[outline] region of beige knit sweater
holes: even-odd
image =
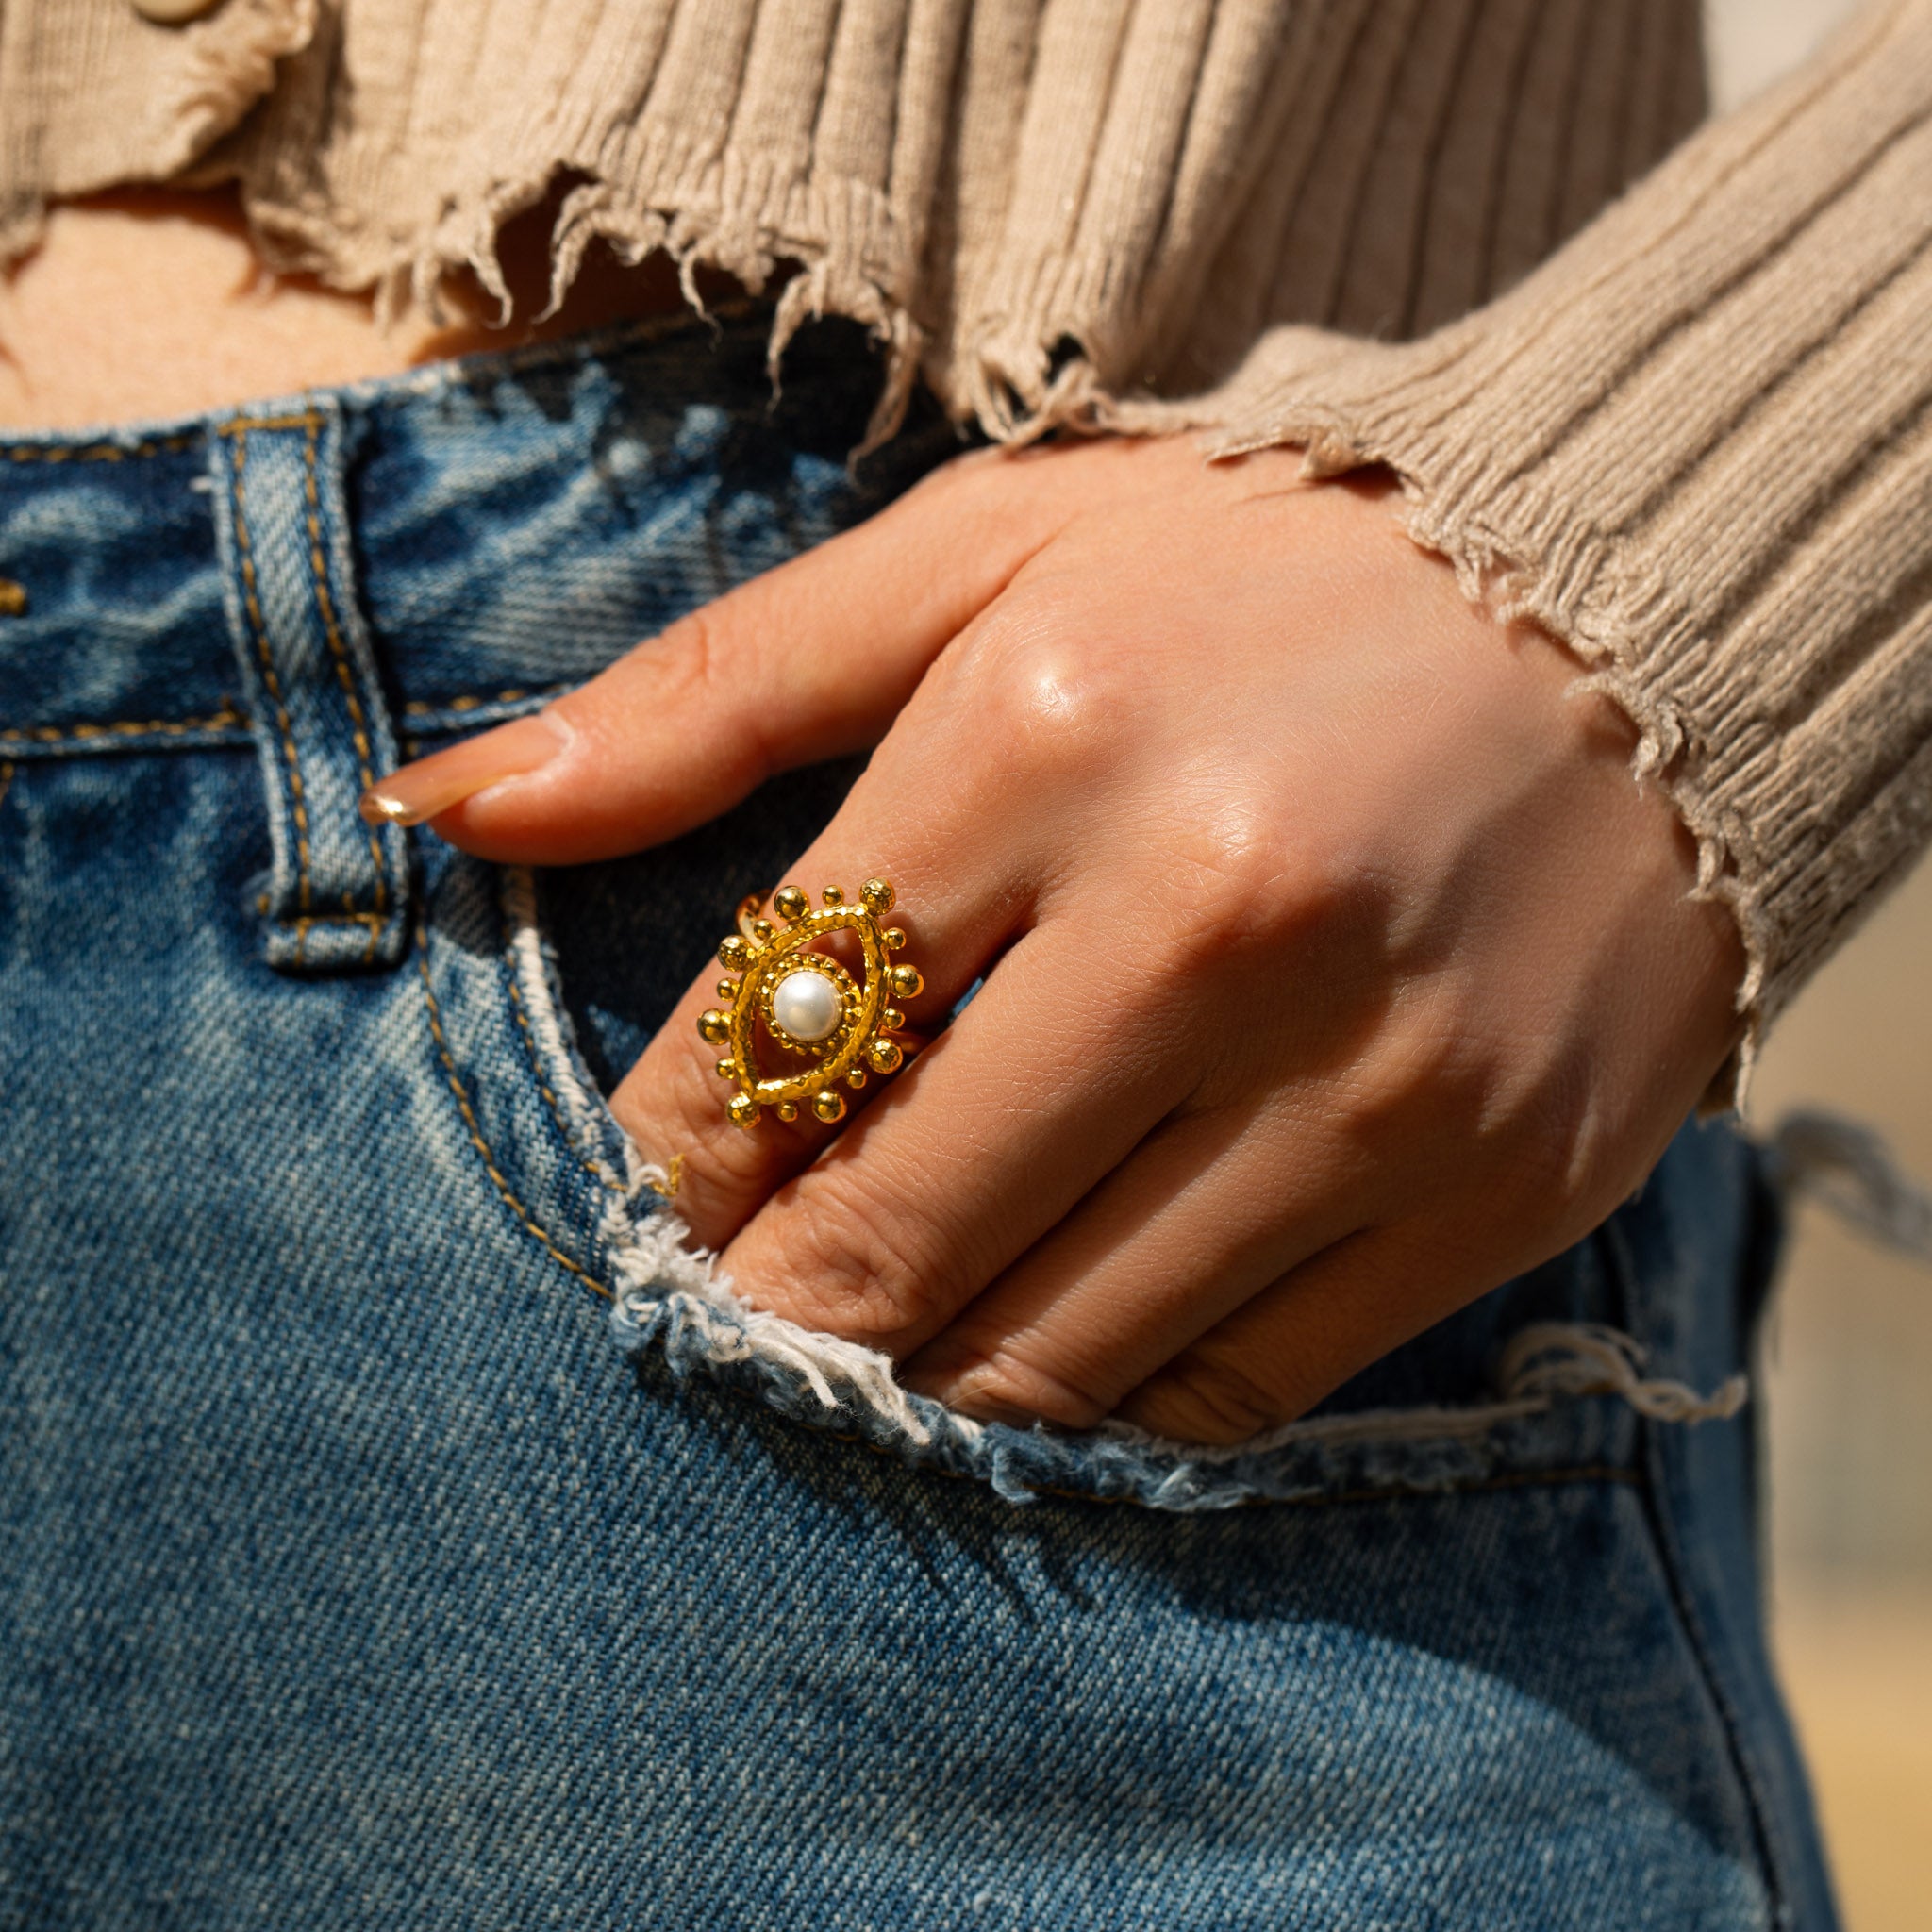
[[[151,25],[125,0],[0,0],[0,262],[31,247],[47,201],[136,179],[239,180],[265,255],[395,303],[431,298],[443,274],[466,263],[497,287],[493,239],[507,217],[564,189],[553,258],[562,287],[591,242],[724,267],[756,289],[783,261],[804,264],[781,296],[774,351],[808,313],[836,310],[871,323],[889,347],[881,433],[921,372],[951,409],[1008,437],[1067,423],[1140,431],[1208,427],[1228,450],[1296,442],[1323,473],[1379,460],[1401,475],[1416,536],[1568,641],[1641,729],[1641,758],[1698,837],[1705,891],[1733,907],[1746,941],[1752,1039],[1920,852],[1932,820],[1932,0],[1881,0],[1787,85],[1706,127],[1695,0],[227,0],[190,26]]]

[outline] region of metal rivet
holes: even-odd
[[[11,579],[0,578],[0,617],[24,616],[28,608],[28,597],[25,586]]]

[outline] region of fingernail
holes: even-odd
[[[569,726],[547,710],[510,723],[404,767],[362,793],[359,813],[371,824],[416,825],[508,779],[526,775],[549,762],[570,740]]]

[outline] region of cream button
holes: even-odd
[[[221,0],[131,0],[134,10],[143,17],[158,24],[174,25],[185,24],[212,9]]]

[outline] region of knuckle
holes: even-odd
[[[1358,947],[1371,926],[1380,898],[1371,876],[1310,841],[1295,840],[1283,830],[1277,814],[1241,797],[1223,797],[1211,808],[1176,826],[1168,842],[1167,921],[1174,943],[1184,961],[1208,968],[1252,960],[1271,968],[1286,954],[1333,957]]]
[[[1111,699],[1109,668],[1042,602],[1034,599],[1017,608],[998,610],[973,627],[957,644],[946,666],[961,725],[987,753],[1033,780],[1059,774],[1081,774],[1105,762],[1118,737],[1118,708]]]
[[[1416,1184],[1425,1191],[1467,1191],[1471,1174],[1480,1174],[1484,1216],[1525,1226],[1593,1224],[1592,1208],[1615,1206],[1615,1153],[1623,1141],[1613,1110],[1605,1107],[1599,1074],[1587,1054],[1550,1041],[1539,1028],[1502,1027],[1482,993],[1450,977],[1407,1000],[1349,1075],[1348,1110],[1356,1133],[1364,1142],[1456,1148],[1456,1159],[1438,1163]]]
[[[1035,1363],[995,1345],[957,1366],[949,1376],[944,1401],[967,1413],[987,1420],[1041,1421],[1067,1428],[1090,1428],[1103,1418],[1110,1405],[1067,1367]]]
[[[643,647],[642,662],[649,666],[656,697],[702,701],[718,687],[723,652],[716,613],[708,604],[687,613],[667,627],[656,641]]]
[[[1507,1185],[1527,1219],[1553,1226],[1582,1231],[1610,1211],[1622,1191],[1618,1154],[1627,1139],[1601,1101],[1597,1079],[1578,1057],[1567,1056],[1561,1063],[1544,1072],[1521,1108],[1509,1140]]]
[[[662,1170],[677,1172],[675,1208],[698,1243],[716,1248],[736,1230],[751,1205],[772,1185],[775,1160],[782,1158],[772,1142],[732,1125],[724,1106],[732,1090],[713,1072],[713,1050],[685,1051],[685,1041],[695,1036],[679,1027],[676,1053],[651,1050],[611,1101],[613,1110],[638,1148]]]
[[[856,1169],[829,1165],[801,1177],[791,1211],[786,1218],[783,1247],[785,1273],[793,1286],[792,1301],[806,1324],[889,1352],[916,1332],[940,1304],[942,1284],[925,1221],[884,1188],[875,1174],[861,1180]]]
[[[1435,986],[1396,1005],[1373,1043],[1348,1070],[1347,1091],[1350,1117],[1365,1134],[1432,1125],[1441,1132],[1463,1139],[1481,1118],[1483,1079],[1477,1042],[1481,1036],[1463,1001]]]
[[[655,713],[691,721],[692,730],[705,721],[729,719],[731,729],[707,733],[713,758],[731,760],[745,782],[755,782],[771,768],[769,739],[758,727],[763,708],[746,698],[764,682],[764,671],[754,641],[760,632],[753,602],[763,587],[754,584],[681,616],[638,656],[649,682],[643,693]]]
[[[1286,1419],[1288,1405],[1279,1394],[1237,1363],[1200,1357],[1184,1357],[1172,1363],[1143,1390],[1133,1419],[1156,1432],[1179,1441],[1227,1445],[1243,1441]]]

